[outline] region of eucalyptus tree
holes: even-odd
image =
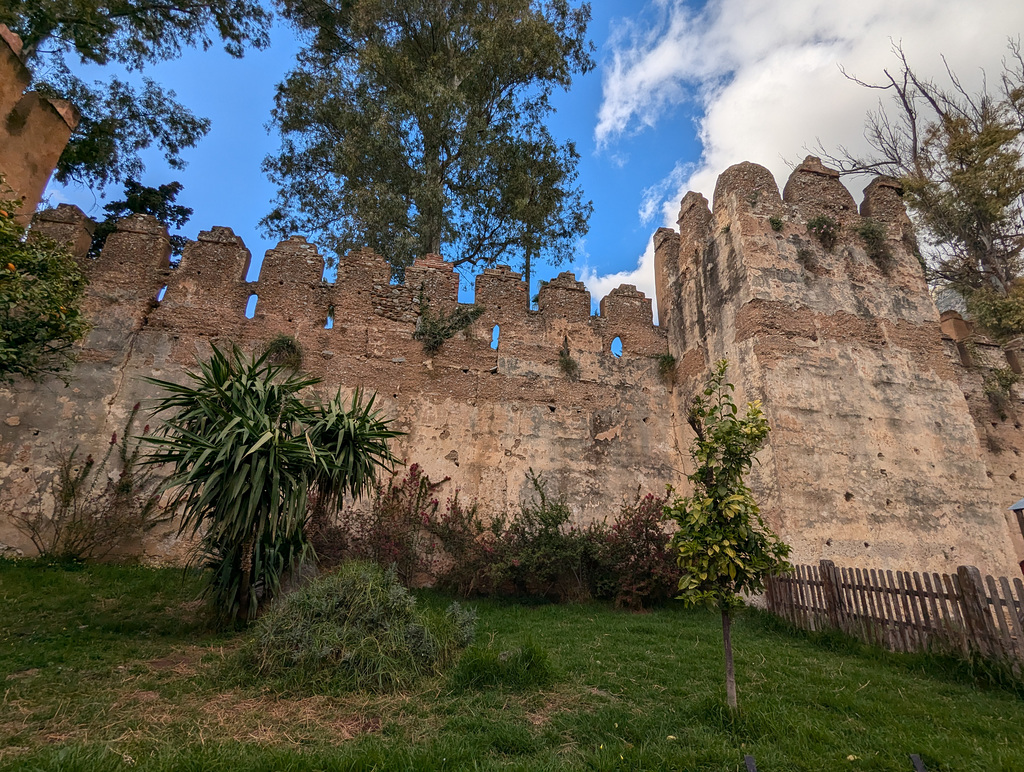
[[[379,468],[389,469],[397,462],[387,443],[399,434],[357,390],[346,408],[339,392],[325,404],[313,399],[302,399],[300,393],[319,383],[317,379],[288,368],[271,365],[266,356],[249,358],[236,347],[226,353],[214,347],[212,356],[182,384],[149,379],[166,391],[154,412],[166,416],[161,428],[144,439],[154,447],[146,462],[173,465],[165,486],[173,492],[171,505],[181,511],[180,531],[199,538],[203,562],[210,570],[208,588],[218,609],[227,619],[254,618],[261,604],[273,596],[284,573],[311,555],[312,550],[305,533],[310,490],[340,506],[346,495],[358,496],[371,485]]]
[[[272,122],[283,138],[279,153],[267,157],[263,167],[279,189],[274,208],[262,222],[270,234],[308,233],[337,254],[366,245],[386,256],[398,276],[419,255],[436,252],[459,265],[564,258],[586,229],[591,207],[576,184],[578,154],[572,142],[557,143],[544,122],[552,111],[550,99],[554,89],[569,89],[574,75],[589,72],[594,66],[585,34],[590,15],[589,4],[573,7],[565,0],[342,0],[283,0],[282,11],[306,40],[295,68],[278,88]]]
[[[63,183],[74,181],[98,187],[139,176],[144,168],[139,153],[155,144],[173,169],[184,166],[181,151],[195,145],[209,130],[209,121],[195,115],[176,100],[176,94],[145,77],[140,88],[117,76],[89,82],[79,73],[88,65],[114,65],[128,71],[142,71],[147,65],[178,57],[185,48],[210,48],[218,39],[231,56],[241,57],[246,47],[265,48],[272,15],[256,0],[215,0],[203,3],[192,0],[149,2],[142,0],[0,0],[0,21],[18,34],[23,42],[22,55],[32,74],[32,87],[46,95],[69,100],[81,112],[81,119],[58,163],[54,178]]]

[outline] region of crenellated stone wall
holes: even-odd
[[[314,246],[295,236],[266,253],[258,283],[244,282],[251,255],[229,228],[205,230],[185,251],[179,267],[170,269],[167,230],[148,215],[123,219],[96,261],[86,261],[91,281],[84,310],[95,325],[83,346],[68,389],[57,381],[0,391],[0,490],[26,501],[33,495],[38,470],[51,469],[54,446],[80,445],[83,452],[101,453],[113,432],[120,432],[134,404],[157,396],[144,377],[177,380],[215,345],[237,344],[253,350],[280,334],[293,335],[304,349],[304,369],[324,379],[323,390],[363,388],[406,435],[396,443],[398,456],[422,465],[433,479],[446,477],[491,514],[515,508],[526,492],[528,469],[544,473],[553,494],[566,494],[575,516],[583,522],[613,514],[639,491],[660,491],[683,482],[667,405],[670,390],[660,373],[658,357],[668,351],[665,333],[653,325],[651,300],[627,285],[602,300],[600,316],[591,316],[591,295],[571,273],[563,273],[540,290],[537,312],[529,309],[525,281],[506,267],[487,269],[476,279],[475,298],[483,316],[430,357],[413,337],[422,296],[437,310],[458,305],[458,277],[451,264],[429,255],[407,270],[405,285],[391,285],[388,264],[371,252],[357,252],[339,262],[336,282],[323,281],[324,262]],[[34,227],[68,243],[89,246],[76,230],[87,227],[86,218],[72,206],[38,216]],[[176,559],[183,548],[168,532],[148,541],[146,548],[152,559]],[[26,539],[6,522],[0,522],[0,541],[27,550]],[[579,380],[569,380],[558,362],[564,345],[579,365]],[[251,294],[258,297],[252,319],[244,314]],[[622,341],[621,357],[610,352],[615,337]],[[497,349],[491,347],[495,326],[499,328]]]
[[[977,399],[982,370],[963,367],[943,330],[914,249],[912,229],[894,183],[878,179],[868,186],[860,211],[836,173],[810,157],[792,173],[781,196],[770,172],[750,162],[733,166],[719,177],[712,208],[700,194],[690,193],[682,200],[677,232],[662,228],[655,236],[659,307],[680,372],[675,397],[677,414],[716,360],[727,357],[740,399],[760,399],[773,432],[753,474],[766,517],[793,546],[795,559],[805,563],[827,558],[845,564],[941,570],[967,563],[1013,576],[1024,551],[1019,528],[1006,508],[1022,495],[1014,470],[1020,469],[1018,418],[995,423],[999,443],[985,442],[991,411]],[[884,227],[886,259],[871,259],[863,232],[867,220]],[[840,225],[837,243],[827,250],[806,225],[823,216]],[[1009,401],[1009,414],[1020,415],[1020,387]],[[991,355],[1007,365],[1006,353],[993,345]]]
[[[751,477],[767,519],[794,548],[794,559],[941,571],[969,562],[992,574],[1013,575],[1024,552],[1021,528],[1006,508],[1020,497],[1021,386],[994,397],[991,385],[997,372],[1020,372],[1020,346],[999,347],[954,314],[939,315],[928,291],[897,183],[879,178],[868,186],[859,209],[835,172],[810,157],[792,173],[782,192],[767,169],[747,162],[731,167],[719,178],[712,205],[697,192],[683,197],[677,230],[662,228],[654,236],[660,327],[653,324],[651,301],[630,285],[612,290],[592,317],[590,294],[571,272],[543,285],[533,311],[520,275],[503,266],[485,269],[475,279],[475,299],[483,314],[431,357],[413,337],[422,300],[447,313],[458,306],[458,275],[441,258],[429,254],[407,269],[405,284],[392,284],[386,261],[368,250],[341,259],[334,282],[323,281],[324,262],[316,247],[297,235],[266,253],[258,282],[245,283],[252,255],[230,228],[204,230],[173,268],[166,228],[147,215],[124,219],[96,261],[85,259],[92,224],[76,207],[65,206],[37,215],[33,227],[66,243],[83,261],[91,281],[84,308],[93,324],[67,388],[58,380],[0,390],[0,501],[30,503],[53,465],[53,449],[62,445],[101,455],[113,432],[121,432],[134,404],[158,396],[143,377],[178,380],[215,345],[238,344],[253,351],[280,334],[295,336],[304,350],[303,368],[323,379],[322,390],[376,392],[377,403],[406,435],[396,443],[397,454],[456,486],[492,514],[515,507],[526,492],[528,470],[540,471],[582,522],[611,515],[638,491],[660,491],[667,483],[684,491],[691,434],[684,419],[688,402],[718,359],[727,358],[739,401],[761,399],[773,433]],[[177,560],[186,548],[169,529],[147,540],[144,550],[152,560]],[[0,545],[29,546],[0,511]],[[812,224],[838,226],[835,244],[825,245]],[[559,359],[566,347],[580,375],[572,379]],[[661,373],[668,353],[676,359],[672,378]],[[611,353],[615,337],[623,344],[621,357]]]

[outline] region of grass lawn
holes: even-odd
[[[1024,701],[1009,690],[977,686],[962,674],[928,660],[880,653],[850,643],[827,647],[787,631],[760,613],[746,613],[733,625],[742,718],[731,722],[725,709],[719,618],[671,607],[645,614],[622,613],[601,605],[521,606],[479,601],[478,646],[507,650],[530,640],[547,650],[558,675],[545,687],[458,689],[442,677],[422,682],[416,689],[396,694],[272,694],[255,681],[240,680],[230,662],[244,633],[217,633],[206,626],[195,579],[183,580],[180,571],[100,566],[66,569],[36,563],[0,561],[0,764],[0,769],[126,769],[245,770],[556,769],[743,770],[743,754],[754,754],[760,772],[808,770],[913,770],[907,754],[920,753],[929,770],[1024,770]],[[448,599],[425,592],[421,603],[449,603]]]

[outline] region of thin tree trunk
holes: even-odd
[[[239,602],[239,610],[244,620],[249,618],[249,610],[252,580],[252,571],[254,540],[251,536],[243,542],[241,558],[241,572]]]
[[[731,640],[731,620],[729,610],[722,609],[722,622],[726,677],[726,682],[727,702],[730,709],[734,713],[738,711],[738,707],[736,691],[735,674]]]

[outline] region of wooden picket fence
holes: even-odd
[[[794,573],[770,579],[766,594],[769,610],[799,627],[809,630],[837,629],[866,642],[897,651],[935,651],[967,655],[974,653],[1007,663],[1016,673],[1024,666],[1024,583],[1018,578],[983,576],[974,566],[960,566],[955,575],[838,567],[827,559],[818,565],[796,565]]]

